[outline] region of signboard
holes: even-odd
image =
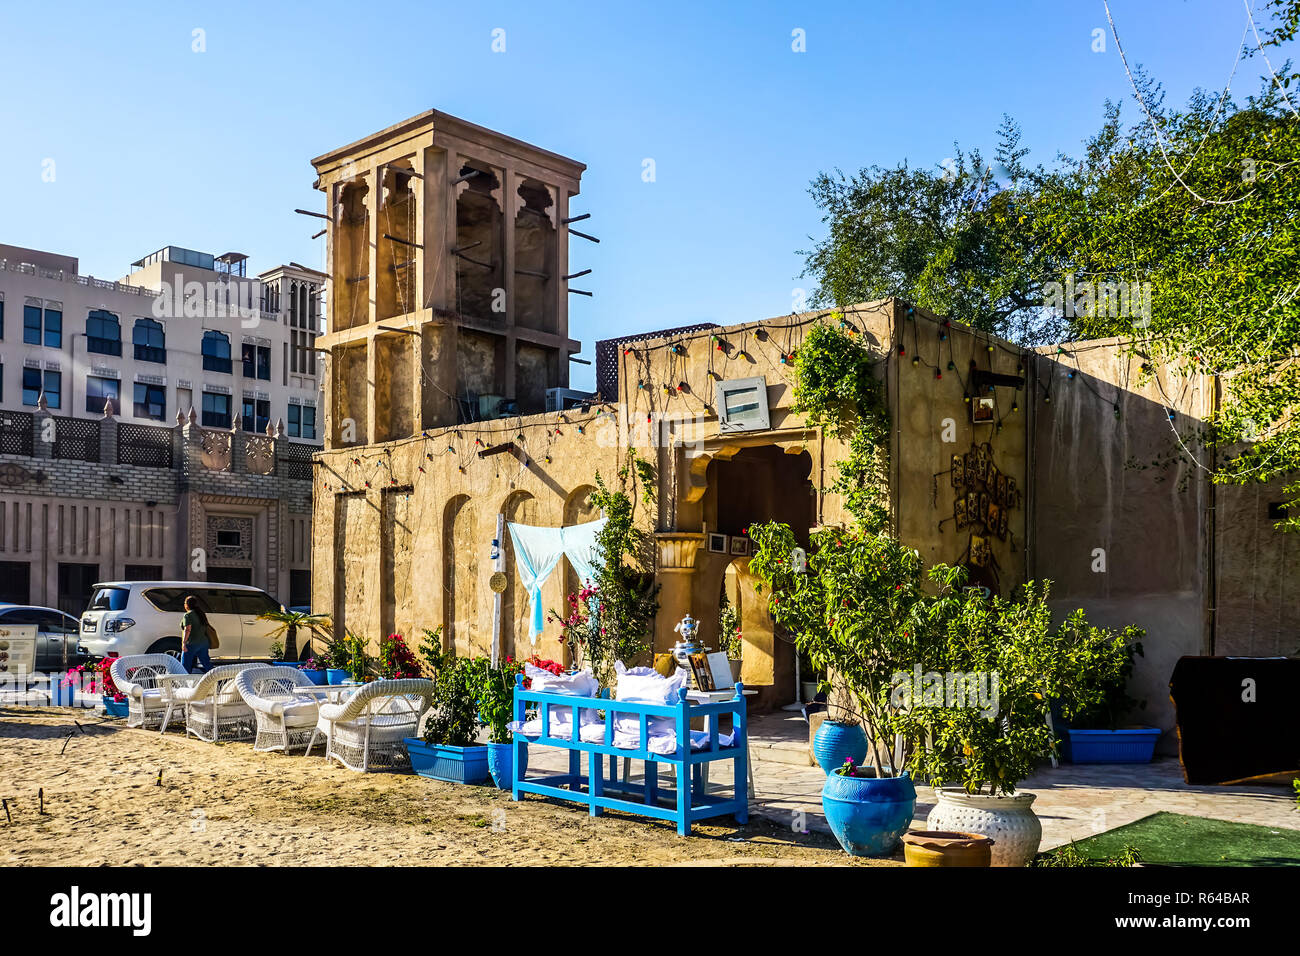
[[[34,673],[36,657],[37,625],[0,626],[0,677],[6,677],[10,675],[29,676]]]

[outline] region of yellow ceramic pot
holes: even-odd
[[[991,863],[991,850],[994,840],[979,834],[951,831],[925,831],[911,830],[902,837],[906,865],[913,867],[989,867]]]

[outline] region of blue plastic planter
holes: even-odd
[[[491,778],[499,790],[513,790],[513,743],[500,744],[494,743],[488,743],[487,762]],[[519,772],[522,777],[526,773],[528,761],[528,751],[526,743],[522,749]]]
[[[478,784],[488,780],[488,747],[481,745],[465,747],[429,744],[418,738],[403,738],[413,770],[419,775],[448,782]]]
[[[349,671],[345,669],[336,669],[332,668],[326,670],[327,682],[330,685],[338,685],[346,682],[350,680],[351,676]]]
[[[861,765],[866,758],[868,747],[867,737],[862,726],[856,723],[834,721],[827,719],[822,722],[814,738],[813,749],[813,757],[826,775],[844,764],[846,758],[852,758],[856,765]]]
[[[1070,762],[1078,764],[1121,763],[1149,763],[1152,759],[1155,745],[1162,733],[1159,728],[1144,728],[1113,730],[1083,730],[1070,728],[1066,731],[1069,741]]]
[[[105,715],[111,717],[124,718],[128,716],[128,700],[116,701],[110,696],[102,696],[103,704],[105,711]]]
[[[895,778],[847,777],[832,771],[827,776],[822,792],[823,812],[831,829],[845,852],[855,856],[881,856],[891,854],[899,844],[902,834],[909,828],[915,812],[916,792],[907,772]]]
[[[305,669],[301,669],[303,674],[311,681],[313,685],[320,686],[326,685],[327,681],[327,671],[321,670]]]

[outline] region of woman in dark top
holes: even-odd
[[[182,649],[181,663],[187,672],[193,673],[195,662],[201,664],[204,672],[211,670],[210,650],[210,625],[204,612],[193,595],[186,597],[184,603],[185,612],[181,621]]]

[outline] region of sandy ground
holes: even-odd
[[[901,865],[901,860],[865,860],[849,857],[824,833],[799,834],[760,819],[738,828],[729,817],[694,828],[692,837],[680,838],[669,824],[613,813],[594,820],[583,806],[531,796],[519,803],[492,787],[452,785],[407,774],[357,774],[320,759],[256,753],[248,743],[212,745],[172,732],[166,735],[126,728],[122,720],[104,720],[92,714],[34,708],[0,709],[0,794],[8,803],[10,821],[0,812],[0,865],[448,865]],[[44,789],[44,815],[39,808],[39,790]]]

